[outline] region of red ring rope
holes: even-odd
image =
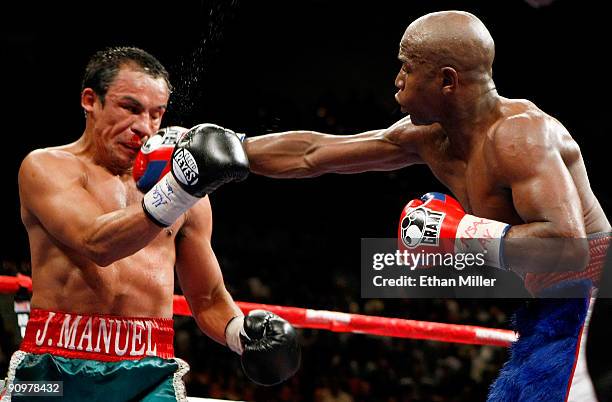
[[[475,326],[451,324],[362,315],[320,310],[242,302],[236,302],[245,314],[254,309],[264,309],[272,312],[282,317],[295,326],[301,328],[323,329],[338,332],[345,332],[404,338],[433,340],[446,342],[472,344],[503,346],[508,346],[517,339],[517,335],[513,331]],[[15,277],[0,276],[0,293],[14,294],[22,287],[31,293],[32,287],[31,277],[19,274]],[[191,316],[191,312],[185,298],[175,294],[173,302],[173,310],[175,315]]]

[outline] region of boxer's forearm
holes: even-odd
[[[563,229],[551,222],[534,222],[526,224],[512,226],[505,236],[503,243],[505,265],[513,271],[521,274],[529,272],[535,273],[573,271],[584,270],[589,260],[589,248],[586,236],[582,231],[578,230]]]
[[[245,141],[245,147],[250,165],[250,170],[254,173],[270,177],[279,178],[292,178],[313,177],[325,173],[317,171],[317,167],[309,163],[307,156],[310,152],[314,151],[314,147],[318,136],[322,136],[322,134],[310,131],[290,131],[287,132],[271,134],[254,137],[248,137]]]
[[[415,144],[417,136],[399,132],[397,127],[384,130],[374,130],[352,135],[331,135],[308,131],[293,131],[271,134],[246,139],[245,147],[250,163],[251,172],[277,178],[296,178],[315,177],[328,173],[350,174],[371,171],[388,171],[397,169],[416,163],[422,163]]]
[[[231,318],[243,314],[223,285],[210,298],[197,296],[194,297],[186,296],[195,319],[200,329],[209,337],[219,343],[224,345],[226,344],[225,331],[226,326]]]
[[[145,214],[140,204],[135,204],[124,209],[99,216],[91,227],[89,231],[84,234],[82,242],[83,246],[83,252],[99,266],[107,266],[118,260],[133,254],[145,247],[150,242],[161,232],[162,228],[153,223]]]

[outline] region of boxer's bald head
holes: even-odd
[[[471,13],[456,11],[445,11],[428,14],[416,20],[408,26],[400,42],[399,59],[402,63],[402,67],[395,79],[395,85],[398,89],[395,97],[403,112],[411,114],[413,124],[429,124],[456,119],[460,116],[471,116],[478,110],[489,108],[495,103],[496,92],[492,77],[492,65],[495,51],[492,37],[482,22]]]
[[[478,18],[470,13],[458,11],[446,11],[428,14],[416,20],[407,27],[400,44],[400,60],[409,60],[414,63],[427,64],[433,69],[445,67],[451,67],[460,72],[469,72],[484,73],[490,76],[494,57],[494,42],[488,30]]]

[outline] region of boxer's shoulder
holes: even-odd
[[[423,141],[430,138],[434,138],[444,136],[444,132],[442,128],[439,124],[425,125],[417,125],[413,123],[410,116],[406,116],[392,125],[387,129],[385,131],[386,136],[397,140],[397,142],[414,141],[414,140]]]
[[[47,148],[37,149],[29,153],[23,160],[20,167],[19,174],[20,184],[32,180],[48,178],[51,176],[58,179],[62,178],[75,178],[84,179],[87,168],[87,163],[73,153],[59,147],[55,148]]]
[[[551,140],[561,132],[566,134],[567,131],[559,121],[546,113],[531,101],[523,99],[503,99],[500,111],[500,116],[488,131],[487,139],[492,140],[493,144],[503,145],[503,141],[520,140]]]
[[[568,141],[575,144],[564,127],[556,120],[528,101],[515,101],[507,107],[502,107],[502,115],[488,130],[483,146],[483,153],[487,164],[501,178],[512,180],[517,180],[523,177],[531,177],[560,156],[565,148]]]
[[[443,128],[438,123],[426,126],[418,126],[414,133],[414,146],[421,158],[430,166],[437,166],[441,164],[445,164],[452,170],[457,169],[454,165],[457,160],[456,156],[453,152],[453,148],[447,135]]]
[[[389,141],[421,154],[428,154],[433,151],[442,149],[442,143],[448,140],[442,128],[439,124],[425,125],[415,125],[411,120],[409,115],[394,124],[384,131],[384,137]]]
[[[515,103],[507,107],[503,107],[501,111],[502,115],[490,128],[487,133],[485,146],[489,147],[488,151],[495,153],[501,152],[504,155],[509,153],[515,156],[522,154],[529,150],[536,150],[549,146],[552,139],[551,134],[551,124],[554,124],[554,120],[530,102],[526,101],[522,101],[519,103]]]
[[[74,153],[64,147],[49,147],[47,148],[42,148],[36,149],[27,154],[23,162],[27,162],[48,164],[59,163],[84,163]]]

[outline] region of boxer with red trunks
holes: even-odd
[[[212,216],[208,194],[224,183],[245,178],[248,173],[248,161],[236,133],[213,124],[202,124],[181,133],[180,141],[173,149],[170,170],[144,194],[137,188],[131,169],[143,143],[150,139],[149,151],[154,152],[163,131],[157,135],[169,98],[171,89],[166,70],[155,58],[141,49],[122,47],[99,51],[88,61],[80,100],[86,116],[85,129],[81,137],[71,144],[32,151],[23,161],[19,173],[19,189],[22,219],[28,233],[32,260],[33,309],[21,347],[11,359],[8,381],[63,381],[63,400],[115,401],[126,400],[186,400],[182,377],[189,370],[186,363],[174,357],[172,317],[175,269],[196,322],[207,335],[240,354],[247,376],[261,384],[273,384],[285,380],[298,369],[300,353],[294,329],[284,320],[269,312],[258,310],[244,316],[226,289],[220,268],[211,246]],[[138,168],[145,177],[150,166],[140,157]],[[35,127],[46,134],[55,129],[46,123]],[[21,400],[20,396],[6,394],[2,400]]]

